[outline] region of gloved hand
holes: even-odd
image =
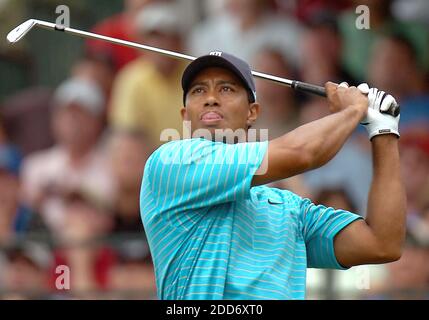
[[[394,134],[400,137],[399,131],[400,109],[394,97],[376,88],[369,88],[368,84],[364,83],[357,87],[360,91],[368,96],[369,106],[367,116],[362,120],[361,124],[364,125],[368,132],[370,141],[375,136],[383,134]]]

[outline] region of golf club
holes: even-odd
[[[35,27],[56,31],[64,32],[86,38],[96,39],[116,44],[138,49],[155,52],[161,54],[171,57],[184,60],[192,61],[196,59],[195,57],[188,55],[141,44],[114,38],[66,27],[45,21],[33,19],[29,19],[11,31],[7,36],[7,40],[11,43],[15,43],[22,39],[29,31]],[[259,78],[290,87],[298,91],[326,97],[326,92],[324,87],[314,85],[299,81],[287,79],[255,71],[252,71],[253,76]],[[388,113],[396,117],[399,113],[399,105],[392,105],[387,112]]]

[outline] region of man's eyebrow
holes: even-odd
[[[218,85],[222,85],[227,84],[236,86],[237,84],[238,83],[232,80],[221,80],[215,83]]]
[[[231,80],[218,80],[216,83],[216,85],[232,85],[236,86],[239,84],[235,81]],[[189,88],[191,89],[192,88],[198,86],[209,86],[209,81],[199,81],[191,84]]]
[[[208,86],[208,81],[197,81],[199,82],[195,82],[191,84],[189,88],[192,88],[196,86]]]

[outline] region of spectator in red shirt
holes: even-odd
[[[71,296],[81,298],[95,298],[95,292],[105,289],[107,278],[107,274],[114,260],[114,252],[109,243],[105,241],[108,234],[112,226],[112,218],[105,204],[85,193],[81,191],[75,191],[65,196],[65,224],[61,232],[56,239],[60,242],[54,253],[55,261],[56,266],[63,265],[67,266],[72,270],[70,280]]]
[[[135,26],[133,22],[135,21],[135,16],[143,6],[154,0],[124,0],[124,10],[120,13],[107,18],[94,26],[92,32],[129,41],[136,41],[135,32]],[[106,42],[95,40],[88,40],[86,43],[86,52],[93,54],[99,54],[108,56],[113,62],[116,72],[129,62],[137,58],[139,54],[137,50],[123,46],[114,45]]]

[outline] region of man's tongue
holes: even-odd
[[[205,120],[220,120],[221,118],[222,117],[218,114],[213,112],[209,112],[209,113],[204,114],[202,119]]]

